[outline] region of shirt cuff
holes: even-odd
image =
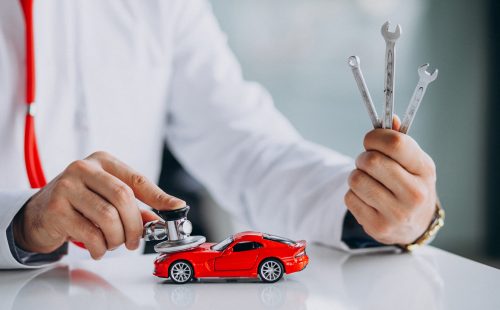
[[[9,247],[12,255],[19,263],[30,266],[37,266],[55,262],[61,259],[65,255],[67,254],[68,245],[66,243],[59,248],[52,252],[46,254],[29,252],[22,249],[15,243],[13,231],[11,222],[6,231]]]
[[[366,233],[362,227],[357,221],[350,211],[347,211],[344,218],[342,236],[342,241],[351,249],[361,249],[382,247],[386,245],[378,242]]]

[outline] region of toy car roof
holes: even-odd
[[[240,232],[233,235],[233,239],[236,240],[241,239],[241,238],[257,240],[262,239],[264,233],[252,231],[243,231],[245,232]],[[253,237],[255,238],[252,238]]]
[[[243,232],[237,233],[232,236],[234,241],[244,239],[244,240],[253,241],[258,241],[263,239],[270,240],[290,245],[294,245],[298,244],[298,242],[290,239],[270,234],[260,232],[250,231],[245,231]]]

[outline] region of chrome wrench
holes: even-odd
[[[367,110],[373,126],[375,128],[380,128],[381,126],[380,122],[369,91],[360,67],[360,61],[359,57],[355,56],[348,57],[348,63],[353,73],[356,82],[362,97],[364,103]]]
[[[394,102],[395,74],[395,44],[397,40],[400,36],[402,32],[401,26],[398,24],[396,27],[395,32],[389,32],[390,22],[386,22],[382,27],[381,32],[386,42],[385,72],[385,84],[384,88],[385,98],[384,114],[383,116],[382,127],[386,129],[392,129],[393,118]]]
[[[407,134],[411,126],[416,114],[420,104],[424,96],[427,89],[428,85],[437,79],[438,74],[438,70],[436,68],[431,74],[427,70],[430,64],[425,64],[418,67],[419,80],[416,87],[412,97],[408,106],[400,128],[400,132]]]

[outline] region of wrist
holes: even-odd
[[[24,230],[25,225],[24,224],[25,219],[24,215],[26,206],[26,203],[18,212],[15,216],[12,222],[12,229],[15,245],[25,251],[30,251],[30,250],[27,245]]]
[[[44,229],[44,225],[42,225],[40,216],[42,211],[38,207],[36,201],[36,195],[29,200],[24,205],[15,216],[12,222],[12,228],[15,245],[23,251],[35,253],[50,253],[62,245],[64,241],[59,242],[48,237],[47,233]]]
[[[445,213],[441,206],[439,199],[437,199],[436,202],[433,216],[431,221],[424,233],[420,236],[414,241],[408,244],[398,245],[402,250],[406,252],[410,252],[417,248],[418,248],[429,243],[434,239],[438,232],[444,225]]]

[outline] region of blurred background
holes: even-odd
[[[493,56],[498,54],[498,5],[492,0],[480,0],[472,2],[464,0],[408,0],[404,1],[392,0],[211,0],[213,8],[223,30],[227,33],[229,44],[240,61],[246,78],[263,84],[272,94],[277,106],[306,138],[354,157],[362,151],[363,136],[372,127],[346,60],[351,55],[359,55],[365,77],[380,115],[382,110],[385,43],[380,33],[380,27],[387,20],[401,24],[404,32],[397,45],[396,89],[396,113],[402,117],[418,79],[417,66],[427,62],[431,64],[430,69],[439,68],[439,78],[429,89],[410,133],[435,160],[438,170],[438,193],[447,213],[446,225],[435,241],[434,245],[457,254],[500,267],[500,232],[495,219],[500,219],[494,184],[500,180],[492,171],[500,171],[494,160],[500,156],[499,126],[494,125],[494,116],[500,109],[493,104],[498,81],[499,67]],[[220,225],[228,220],[227,215],[212,202],[201,186],[189,177],[166,150],[164,170],[160,183],[172,193],[185,198],[194,207],[191,216],[197,218],[195,226],[211,238],[220,239],[237,228]]]

